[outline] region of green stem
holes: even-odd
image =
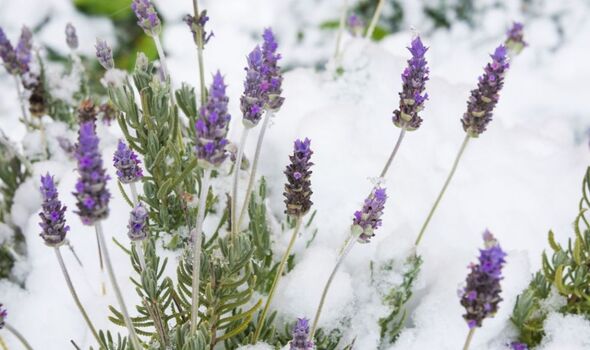
[[[31,346],[24,337],[24,336],[8,323],[5,323],[4,328],[15,336],[22,344],[27,350],[33,350],[33,348]]]
[[[322,294],[320,301],[318,305],[311,329],[309,339],[313,340],[319,321],[320,316],[330,287],[336,274],[344,260],[350,252],[356,241],[355,237],[351,237],[339,257],[327,281]]]
[[[135,350],[142,350],[141,344],[137,336],[121,292],[114,272],[102,228],[101,222],[96,222],[95,225],[97,235],[104,255],[104,259],[111,283],[113,289],[124,319],[125,324],[128,329],[130,341]]]
[[[27,131],[29,131],[31,126],[28,114],[25,107],[24,97],[21,80],[17,75],[13,75],[14,78],[16,86],[18,97],[20,107],[23,120],[23,122],[25,125]]]
[[[133,204],[135,205],[139,204],[138,194],[136,186],[137,185],[133,182],[129,184],[130,190],[132,196]]]
[[[262,147],[263,141],[269,122],[273,115],[272,111],[267,111],[260,131],[255,152],[255,154],[251,168],[250,176],[242,207],[241,208],[240,214],[239,218],[237,222],[237,228],[241,227],[241,225],[247,211],[249,201],[252,191],[256,176],[257,168]]]
[[[339,65],[339,60],[341,44],[343,34],[346,21],[346,16],[348,9],[348,2],[347,0],[343,0],[343,5],[341,14],[339,22],[339,26],[337,34],[335,50],[334,55],[334,59],[337,63],[337,68]]]
[[[458,153],[454,161],[453,165],[439,194],[428,215],[425,221],[415,242],[415,246],[418,246],[428,225],[446,190],[450,183],[457,168],[459,162],[465,150],[469,140],[470,136],[466,135],[464,140]]]
[[[200,88],[201,92],[200,96],[201,100],[201,106],[204,106],[206,104],[207,92],[205,84],[204,71],[204,67],[203,50],[204,46],[203,39],[203,35],[201,27],[199,26],[195,33],[195,40],[197,48],[197,53],[199,72]],[[198,4],[198,0],[193,0],[194,17],[196,21],[200,17],[200,13]]]
[[[475,328],[471,328],[469,332],[465,341],[465,343],[463,347],[463,350],[468,350],[474,334],[476,328],[474,327]]]
[[[193,258],[192,281],[192,297],[191,320],[191,330],[193,334],[197,331],[198,325],[199,293],[200,275],[201,245],[202,228],[206,210],[206,203],[211,173],[211,169],[205,169],[203,178],[201,183],[201,187],[199,197],[198,209],[196,226],[193,232]]]
[[[406,132],[405,128],[401,128],[401,130],[396,143],[391,154],[386,163],[380,175],[381,178],[385,177],[392,163],[392,162],[396,155],[399,149]]]
[[[104,262],[102,249],[97,229],[96,231],[97,247],[98,253],[100,272],[100,291],[101,295],[106,295],[106,287],[104,275]]]
[[[96,341],[105,349],[109,348],[104,344],[102,342],[93,324],[81,302],[77,294],[61,254],[60,247],[54,247],[55,253],[70,292],[73,298],[75,303],[83,317]]]
[[[252,340],[252,344],[256,343],[262,331],[264,321],[270,307],[273,298],[280,280],[284,271],[285,267],[295,242],[302,223],[302,218],[300,215],[296,220],[294,229],[288,245],[279,265],[276,273],[264,308],[262,312],[259,317],[257,325],[255,334]]]
[[[383,0],[379,0],[376,9],[366,33],[365,38],[370,39],[372,36],[377,24],[381,14],[385,1]]]
[[[231,208],[231,228],[232,226],[231,234],[233,235],[237,234],[239,228],[237,224],[237,202],[238,182],[241,165],[243,157],[244,150],[246,142],[250,129],[249,127],[245,127],[242,134],[239,146],[237,153],[236,161],[234,166],[233,183],[232,189]]]

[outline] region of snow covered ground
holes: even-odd
[[[205,51],[207,71],[219,69],[225,74],[233,119],[230,136],[235,142],[241,129],[239,103],[246,55],[256,43],[263,27],[272,26],[277,33],[285,64],[293,68],[285,74],[284,93],[286,100],[268,132],[259,173],[269,179],[270,205],[276,217],[282,217],[283,170],[296,137],[310,137],[314,151],[313,197],[318,235],[310,249],[305,250],[302,238],[295,249],[299,252],[297,267],[281,282],[274,305],[282,310],[284,318],[312,317],[324,282],[349,229],[352,213],[360,207],[399,133],[390,120],[401,85],[400,75],[408,55],[405,49],[412,36],[411,26],[424,35],[432,78],[426,86],[430,98],[423,113],[424,123],[420,129],[408,134],[385,182],[390,196],[383,219],[384,224],[370,245],[356,245],[333,284],[320,326],[330,327],[350,318],[346,339],[356,338],[356,349],[377,349],[379,335],[376,320],[386,313],[370,284],[369,265],[406,255],[451,165],[464,135],[459,120],[465,109],[468,93],[475,85],[490,52],[500,43],[511,20],[519,20],[517,2],[508,2],[507,9],[490,11],[476,31],[461,25],[429,35],[420,16],[410,12],[406,30],[376,43],[345,37],[342,76],[336,78],[332,68],[317,73],[312,63],[330,58],[335,34],[314,29],[319,22],[336,18],[341,1],[203,0],[211,18],[210,27],[216,34]],[[525,36],[530,46],[513,61],[489,131],[470,143],[454,180],[419,249],[425,261],[407,328],[392,349],[459,349],[467,333],[457,292],[467,272],[467,264],[475,259],[484,228],[490,228],[508,254],[503,285],[503,301],[495,318],[486,320],[473,339],[472,349],[504,349],[515,334],[508,321],[516,297],[529,282],[530,275],[540,267],[541,251],[547,247],[546,234],[552,228],[560,242],[572,235],[571,224],[577,212],[582,176],[590,161],[588,145],[590,78],[590,33],[589,8],[581,1],[567,1],[546,5],[543,11],[565,10],[564,43],[558,46],[559,37],[550,21],[544,18],[525,20]],[[25,230],[29,254],[16,268],[25,278],[25,289],[5,281],[0,282],[0,301],[9,308],[9,321],[27,336],[35,349],[71,349],[70,338],[83,347],[93,342],[69,295],[52,252],[39,240],[36,214],[40,207],[37,176],[19,190],[13,212],[15,221]],[[48,13],[53,20],[37,41],[65,51],[62,32],[66,22],[71,21],[80,29],[81,51],[91,53],[95,35],[112,39],[112,29],[107,21],[82,17],[67,0],[35,1],[0,0],[0,24],[13,38],[22,23],[32,25]],[[116,304],[111,292],[105,298],[98,293],[99,274],[94,233],[69,212],[67,219],[72,228],[69,237],[85,265],[82,271],[68,252],[63,252],[81,296],[99,329],[117,329],[107,320],[108,304]],[[158,0],[162,14],[172,22],[162,34],[176,86],[182,80],[197,85],[196,53],[181,17],[192,9],[187,0]],[[590,323],[574,316],[552,315],[546,322],[548,336],[541,349],[590,349]],[[25,130],[16,124],[18,109],[11,79],[2,72],[0,76],[0,127],[16,141],[22,138]],[[76,178],[73,162],[61,159],[35,165],[39,175],[49,170],[57,176],[62,199],[69,208],[75,207],[71,192]],[[105,223],[105,232],[125,242],[126,206],[111,180],[112,214]],[[126,257],[114,245],[110,248],[129,304],[137,297],[125,278],[131,271]],[[104,159],[110,160],[120,131],[114,127],[101,129]],[[294,30],[302,25],[309,28],[304,44],[296,44]],[[20,348],[12,337],[2,334],[11,350]],[[289,237],[277,236],[277,250],[282,251]],[[58,124],[49,129],[50,136],[65,132]],[[246,152],[254,150],[255,137],[251,137]]]

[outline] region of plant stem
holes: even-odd
[[[405,128],[401,128],[401,130],[396,143],[391,154],[386,163],[380,175],[381,178],[385,177],[392,163],[392,162],[396,155],[399,149],[406,132]]]
[[[104,279],[104,271],[103,254],[98,232],[98,230],[95,225],[96,238],[97,240],[97,245],[99,261],[100,273],[101,274],[100,281],[100,289],[101,295],[106,295],[106,285]]]
[[[201,106],[204,106],[206,104],[207,92],[205,85],[204,70],[203,47],[204,47],[203,39],[203,35],[201,26],[199,26],[195,33],[195,38],[197,49],[197,54],[199,71],[200,89]],[[200,13],[198,5],[198,0],[193,0],[193,4],[194,16],[195,20],[198,20]]]
[[[101,222],[95,223],[97,235],[99,239],[99,243],[102,247],[104,255],[104,259],[111,282],[111,284],[118,302],[121,309],[122,314],[129,333],[129,337],[134,349],[138,350],[142,350],[141,344],[138,338],[128,312],[113,269],[103,232]]]
[[[273,115],[273,112],[269,111],[266,111],[265,117],[260,131],[255,152],[255,154],[251,168],[249,182],[241,209],[239,218],[237,222],[237,228],[241,227],[241,224],[244,218],[247,211],[249,201],[252,191],[253,186],[255,181],[258,163],[266,130],[268,127],[269,122]]]
[[[199,291],[200,277],[201,240],[203,223],[206,211],[206,203],[211,173],[211,169],[205,169],[203,178],[201,183],[201,187],[199,197],[198,209],[196,226],[193,232],[193,260],[192,283],[192,298],[191,321],[191,328],[192,334],[196,332],[198,328]]]
[[[278,285],[283,273],[291,251],[293,247],[302,223],[302,217],[300,216],[296,218],[295,226],[286,251],[284,253],[276,273],[268,296],[266,302],[265,306],[262,312],[259,317],[256,328],[255,334],[252,340],[252,344],[256,343],[262,331],[263,326],[266,315],[267,314]]]
[[[464,140],[458,153],[454,161],[453,165],[439,194],[428,215],[425,221],[415,242],[415,247],[419,244],[428,225],[446,190],[457,168],[459,162],[465,150],[469,140],[470,136],[466,135]]]
[[[138,257],[140,265],[142,271],[144,271],[146,270],[146,266],[145,257],[143,250],[143,241],[133,241],[132,243],[134,246],[136,250]]]
[[[313,322],[310,333],[309,339],[312,340],[317,329],[318,324],[319,320],[329,289],[334,278],[342,263],[353,247],[356,240],[353,236],[348,241],[347,245],[339,256],[337,261],[327,281],[322,294]]]
[[[132,196],[133,204],[135,205],[139,204],[138,194],[135,182],[131,182],[129,185],[131,194]]]
[[[28,114],[26,110],[24,99],[24,95],[23,93],[21,80],[17,75],[13,75],[16,86],[18,97],[20,107],[23,120],[24,123],[27,131],[30,130],[30,122]]]
[[[27,350],[33,350],[33,348],[31,346],[24,337],[24,336],[8,323],[5,323],[4,328],[15,336],[22,344]]]
[[[239,174],[241,166],[245,145],[250,129],[249,127],[245,127],[243,130],[239,146],[237,153],[236,161],[234,167],[234,172],[231,203],[231,228],[232,226],[231,234],[236,235],[239,228],[237,224],[237,217],[236,213],[237,209],[237,200],[238,184]]]
[[[3,338],[0,335],[0,348],[4,350],[9,350]]]
[[[475,328],[471,328],[469,332],[465,341],[465,343],[463,347],[463,350],[468,350],[472,339],[476,328],[474,327]]]
[[[69,249],[76,260],[80,266],[81,267],[83,267],[83,265],[76,252],[73,246],[69,240],[67,240],[66,239],[65,244]]]
[[[67,285],[76,305],[78,308],[88,326],[92,334],[100,346],[105,349],[109,349],[102,342],[93,324],[81,302],[77,294],[61,254],[60,247],[54,247],[55,253]]]
[[[369,39],[371,38],[376,27],[382,11],[385,1],[383,0],[379,0],[376,9],[366,33],[365,38]]]
[[[339,22],[339,26],[336,39],[336,43],[334,55],[334,59],[337,63],[338,66],[340,53],[340,50],[342,38],[346,21],[346,16],[348,9],[348,0],[343,0],[343,5],[341,14]]]

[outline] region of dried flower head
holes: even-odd
[[[139,165],[141,162],[138,158],[137,154],[131,149],[121,140],[119,140],[117,149],[114,154],[113,159],[113,166],[117,169],[116,173],[120,182],[126,184],[137,182],[143,177],[143,172],[141,166]]]
[[[76,32],[76,28],[70,23],[67,23],[65,30],[66,38],[66,42],[68,46],[71,50],[75,50],[78,48],[79,44],[79,40]]]
[[[362,36],[365,29],[365,23],[361,17],[354,13],[347,18],[346,25],[348,30],[351,34],[352,35],[358,37]]]
[[[22,81],[24,88],[30,92],[29,101],[29,110],[32,116],[36,117],[40,117],[46,114],[48,106],[47,94],[45,88],[44,82],[39,75],[30,71],[22,75]]]
[[[133,0],[131,7],[136,16],[138,20],[137,24],[149,35],[154,35],[159,32],[161,23],[157,13],[153,5],[150,0]]]
[[[5,324],[5,321],[8,315],[7,310],[3,305],[4,304],[0,303],[0,330],[4,328]]]
[[[394,124],[409,131],[415,130],[422,124],[422,119],[418,114],[424,107],[424,103],[428,98],[428,94],[424,93],[426,80],[429,80],[429,71],[425,57],[428,48],[424,46],[419,36],[412,41],[411,46],[407,48],[412,53],[412,58],[407,61],[408,65],[402,74],[402,90],[399,94],[400,99],[399,104],[399,108],[394,111],[393,120]]]
[[[360,243],[368,243],[375,234],[374,232],[382,223],[381,217],[383,213],[384,207],[387,197],[385,189],[377,186],[373,188],[373,189],[369,195],[365,200],[362,210],[354,212],[352,231]]]
[[[313,164],[309,159],[313,153],[310,147],[310,140],[306,138],[304,141],[296,140],[294,144],[294,154],[289,157],[291,162],[287,167],[284,173],[287,177],[287,181],[284,192],[286,208],[285,213],[295,217],[300,217],[306,214],[314,203],[310,199],[312,194],[310,177],[312,173],[310,169]]]
[[[113,56],[112,49],[105,40],[102,40],[97,38],[95,47],[96,49],[96,56],[100,65],[107,70],[114,69],[114,60]]]
[[[312,350],[315,344],[309,339],[310,331],[309,323],[308,319],[299,317],[293,328],[292,333],[292,339],[290,343],[290,350]]]
[[[110,126],[113,120],[115,120],[117,115],[117,111],[114,107],[110,102],[103,102],[105,103],[100,104],[98,108],[97,116],[103,123],[104,124]]]
[[[212,36],[215,34],[209,33],[205,30],[205,26],[209,19],[207,15],[207,10],[202,10],[198,17],[187,14],[183,19],[188,26],[193,35],[196,44],[204,48],[205,44],[207,44]],[[199,34],[200,32],[200,41],[199,39]]]
[[[131,210],[130,215],[128,226],[128,237],[133,241],[137,241],[144,240],[148,235],[148,224],[147,226],[148,211],[143,204],[139,203]]]
[[[80,124],[88,122],[95,122],[97,118],[98,111],[96,106],[92,100],[92,99],[88,98],[81,101],[78,110],[78,120]]]
[[[228,103],[229,99],[226,95],[226,87],[223,77],[219,71],[213,77],[213,81],[210,88],[207,103],[200,108],[199,118],[195,124],[196,134],[197,138],[196,143],[196,150],[198,159],[207,163],[213,166],[219,166],[227,157],[228,153],[226,147],[228,144],[227,136],[228,126],[231,117],[228,111]]]
[[[500,296],[501,290],[500,282],[503,278],[500,273],[505,262],[505,254],[492,234],[487,230],[483,234],[484,239],[485,249],[481,249],[478,263],[469,265],[470,272],[466,280],[466,285],[462,292],[461,304],[467,310],[463,316],[470,328],[481,327],[483,320],[488,317],[492,317],[497,311],[498,305],[502,300]]]
[[[41,220],[39,224],[42,229],[40,235],[48,246],[58,246],[62,244],[65,239],[66,234],[70,228],[66,225],[65,216],[66,206],[63,206],[58,197],[58,192],[54,183],[53,177],[49,173],[44,176],[41,176],[41,185],[40,189],[43,199],[41,212],[39,214]]]
[[[505,44],[506,48],[511,51],[515,54],[519,54],[528,44],[524,39],[524,28],[523,24],[518,22],[514,22],[512,27],[506,32],[507,38]]]
[[[77,213],[84,224],[91,225],[98,221],[107,217],[109,213],[108,205],[110,197],[106,184],[109,179],[103,166],[102,158],[99,149],[99,140],[96,134],[94,122],[91,121],[80,124],[78,143],[76,147],[76,156],[78,163],[78,172],[80,176],[76,185],[76,192],[73,193],[77,200]]]
[[[477,137],[486,130],[487,125],[492,119],[493,111],[499,99],[499,94],[504,82],[504,75],[509,66],[505,47],[502,45],[495,49],[494,54],[490,55],[492,62],[487,64],[484,74],[479,78],[478,87],[471,91],[466,112],[461,120],[463,128],[468,135],[472,137]]]

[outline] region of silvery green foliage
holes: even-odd
[[[542,269],[534,275],[533,279],[527,288],[518,297],[512,313],[511,321],[519,331],[519,341],[525,343],[530,347],[538,345],[544,337],[543,323],[549,312],[559,312],[563,314],[575,314],[590,318],[590,287],[590,223],[586,212],[590,207],[590,168],[588,168],[583,179],[582,197],[579,203],[579,212],[574,223],[574,237],[568,240],[567,246],[563,246],[555,241],[553,232],[551,230],[548,236],[549,244],[553,252],[549,256],[545,251],[542,256]],[[554,293],[566,302],[554,309],[549,309],[543,305]]]

